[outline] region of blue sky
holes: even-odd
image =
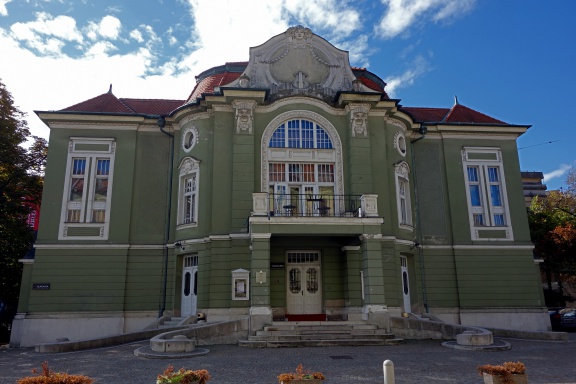
[[[117,97],[186,99],[195,84],[194,76],[211,67],[230,61],[247,61],[249,47],[259,45],[293,25],[304,25],[340,48],[350,51],[351,64],[368,68],[386,81],[389,94],[406,106],[429,107],[452,107],[456,94],[461,104],[509,123],[533,125],[518,141],[521,170],[544,172],[549,190],[563,187],[566,169],[576,165],[576,127],[570,118],[570,111],[576,108],[576,22],[576,0],[354,0],[150,0],[145,2],[138,0],[0,0],[0,77],[14,97],[16,105],[28,114],[28,123],[34,134],[48,138],[49,130],[34,114],[33,110],[57,110],[106,92],[111,83]]]

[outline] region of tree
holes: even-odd
[[[22,267],[18,260],[24,257],[31,248],[34,240],[34,230],[28,226],[26,219],[33,206],[39,205],[42,189],[42,180],[47,151],[47,145],[46,140],[31,135],[25,120],[25,114],[15,107],[11,94],[0,80],[0,342],[8,339],[12,320],[17,308]],[[30,139],[32,143],[28,148],[24,147]]]
[[[544,261],[541,265],[548,287],[546,292],[548,300],[554,297],[554,302],[547,300],[549,306],[563,305],[560,299],[565,295],[565,283],[574,281],[576,277],[576,196],[569,192],[557,191],[551,191],[545,199],[534,198],[529,211],[529,222],[532,241],[535,246],[535,254]],[[554,281],[558,284],[557,288],[552,286]]]
[[[566,181],[567,189],[568,193],[572,194],[572,195],[576,196],[576,169],[575,167],[571,167],[567,174]]]

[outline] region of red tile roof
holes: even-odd
[[[411,107],[401,107],[400,110],[406,112],[413,118],[415,122],[422,123],[441,123],[464,124],[477,124],[500,125],[507,125],[507,123],[484,114],[459,104],[455,104],[451,109],[445,108],[433,108]]]
[[[134,111],[122,102],[110,92],[109,92],[66,108],[60,111],[69,112],[97,112],[120,113],[132,114]]]
[[[446,122],[451,123],[466,123],[489,124],[507,124],[502,121],[476,111],[472,109],[459,104],[455,104],[448,115],[446,117]]]
[[[236,72],[224,72],[226,73],[215,74],[204,78],[199,81],[196,85],[189,97],[187,102],[195,102],[199,97],[200,99],[203,93],[210,94],[214,93],[214,88],[220,86],[227,84],[237,79],[242,73]]]
[[[214,88],[231,83],[238,78],[247,66],[247,62],[231,62],[221,66],[212,68],[202,73],[196,77],[197,83],[195,87],[187,101],[179,100],[151,99],[117,98],[111,91],[93,98],[66,108],[60,111],[67,112],[105,113],[122,114],[157,115],[168,115],[172,112],[186,103],[196,102],[204,94],[214,93]],[[507,123],[476,111],[457,103],[451,108],[400,107],[400,110],[411,116],[415,122],[420,123],[507,125]],[[384,90],[385,82],[377,76],[363,68],[353,68],[355,76],[363,82],[367,87],[383,94],[381,98],[388,99],[388,96]]]
[[[164,115],[168,114],[184,104],[185,100],[177,100],[155,99],[131,99],[121,98],[120,100],[132,109],[136,113],[141,114],[160,115]]]
[[[184,100],[145,99],[118,98],[110,92],[103,94],[61,110],[63,112],[77,112],[100,113],[140,114],[160,115],[164,115],[168,114],[184,104]]]

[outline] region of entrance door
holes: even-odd
[[[198,261],[198,256],[185,256],[183,262],[183,266],[181,310],[181,316],[186,317],[191,316],[196,314],[197,296],[197,283]]]
[[[289,252],[287,258],[287,314],[322,314],[321,280],[319,252],[308,252]]]
[[[411,313],[411,303],[410,299],[409,280],[408,270],[407,263],[407,257],[400,257],[401,265],[401,274],[402,284],[403,296],[404,312]]]

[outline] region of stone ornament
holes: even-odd
[[[199,169],[200,161],[191,157],[187,157],[183,159],[182,160],[178,168],[180,169],[179,175],[182,176],[190,174]]]
[[[274,36],[262,45],[250,48],[250,59],[245,71],[239,78],[228,84],[222,86],[227,87],[254,88],[269,89],[271,100],[289,96],[303,95],[331,102],[338,92],[351,91],[377,93],[360,82],[354,83],[356,78],[350,66],[348,52],[337,48],[315,34],[308,28],[301,26],[295,26],[278,35]]]
[[[358,105],[354,106],[352,105],[349,107],[350,119],[351,137],[368,137],[367,126],[367,122],[368,112],[371,107],[364,105]]]
[[[235,110],[236,128],[236,134],[244,133],[252,134],[253,128],[253,112],[256,106],[256,102],[252,100],[235,100],[232,102],[232,106]]]
[[[395,166],[395,174],[401,176],[407,180],[409,180],[410,170],[408,163],[404,161],[403,161]]]

